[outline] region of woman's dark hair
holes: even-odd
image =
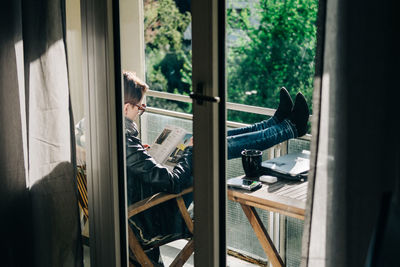
[[[129,103],[134,105],[139,103],[145,93],[148,89],[149,88],[147,84],[142,81],[137,77],[135,73],[127,71],[123,71],[124,89],[124,103]]]

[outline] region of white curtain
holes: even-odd
[[[399,71],[399,53],[398,28],[394,25],[399,25],[398,6],[397,1],[384,0],[379,2],[368,0],[360,1],[333,0],[323,2],[326,16],[323,21],[324,31],[324,38],[320,44],[323,48],[321,70],[316,73],[321,82],[320,86],[316,86],[313,103],[314,107],[312,151],[312,170],[309,177],[310,182],[309,194],[303,239],[302,266],[352,266],[365,266],[373,235],[376,231],[381,209],[382,198],[389,193],[394,197],[394,202],[399,201],[400,167],[398,123],[400,114],[399,107],[400,92],[398,79]],[[375,266],[398,266],[398,254],[385,254],[384,263]],[[387,247],[398,247],[398,241],[387,243]],[[397,231],[392,231],[390,235],[395,235]]]
[[[0,168],[3,177],[0,181],[0,204],[4,225],[0,230],[1,254],[1,266],[82,266],[82,248],[80,242],[79,218],[74,170],[74,159],[71,111],[69,99],[68,76],[64,35],[64,2],[60,0],[23,1],[8,0],[2,2],[0,13],[0,132],[0,147],[1,151]]]

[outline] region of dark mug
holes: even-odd
[[[242,158],[242,163],[245,174],[247,178],[257,178],[260,176],[261,172],[262,155],[262,151],[254,149],[246,149],[241,152]]]

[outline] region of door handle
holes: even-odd
[[[218,103],[220,102],[220,98],[216,96],[207,96],[203,94],[203,83],[199,83],[197,86],[197,93],[190,93],[190,98],[191,98],[197,102],[197,104],[202,105],[204,101]]]

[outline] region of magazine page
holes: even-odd
[[[182,156],[186,147],[189,145],[192,134],[190,133],[186,133],[180,140],[178,144],[175,147],[172,152],[168,157],[164,163],[165,166],[170,169],[174,169],[173,168],[177,163]]]
[[[173,150],[175,149],[177,145],[182,139],[185,136],[186,132],[185,130],[179,127],[167,125],[160,134],[155,140],[151,146],[148,152],[158,163],[164,163]]]

